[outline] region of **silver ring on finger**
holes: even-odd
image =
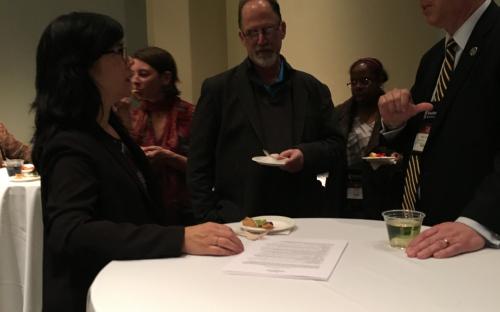
[[[445,247],[443,248],[447,248],[450,244],[449,240],[446,238],[445,238],[441,241],[444,243]]]

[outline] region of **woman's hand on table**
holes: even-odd
[[[178,170],[185,171],[187,164],[187,158],[184,156],[167,149],[160,146],[143,146],[142,149],[148,158],[153,161],[160,161],[164,162],[169,166]]]
[[[188,254],[199,255],[214,255],[223,256],[232,255],[240,253],[244,250],[243,244],[230,227],[220,224],[209,222],[198,225],[186,227],[185,232],[183,251]]]
[[[439,258],[446,258],[455,256],[463,253],[472,252],[481,249],[485,246],[486,241],[480,234],[470,227],[460,222],[446,222],[434,226],[422,232],[414,239],[410,243],[406,250],[407,256],[414,258],[425,259],[430,257]]]

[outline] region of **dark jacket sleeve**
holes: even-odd
[[[317,139],[302,143],[297,146],[304,154],[304,170],[317,174],[330,171],[335,168],[338,163],[343,162],[345,155],[345,138],[340,129],[339,124],[338,116],[334,111],[334,106],[332,101],[330,92],[327,86],[315,80],[315,86],[311,87],[312,94],[317,102],[317,118],[315,121],[319,122],[319,132]]]
[[[154,215],[148,212],[144,200],[126,177],[115,163],[102,164],[102,160],[92,153],[96,151],[85,139],[71,137],[51,143],[46,150],[46,154],[50,160],[45,167],[42,176],[43,207],[45,238],[49,248],[52,252],[76,259],[80,257],[91,258],[97,263],[105,263],[112,260],[124,260],[180,256],[185,232],[182,227],[167,227],[157,224]]]
[[[495,78],[490,81],[491,87],[488,91],[490,95],[485,103],[489,107],[486,116],[482,121],[489,124],[489,132],[493,134],[489,139],[489,146],[491,150],[492,160],[491,171],[487,173],[475,190],[471,200],[465,206],[460,216],[469,218],[474,220],[498,235],[500,235],[500,134],[500,107],[498,104],[498,91],[500,87],[500,62],[496,62],[495,73]],[[477,162],[484,161],[481,153],[474,152],[481,157]],[[498,43],[496,50],[500,51]],[[500,33],[499,29],[496,34]],[[484,154],[488,154],[485,150]],[[474,161],[472,161],[471,167]]]
[[[191,214],[195,220],[207,220],[218,221],[215,208],[216,204],[218,200],[214,191],[215,181],[215,157],[217,141],[220,124],[220,110],[218,100],[220,91],[217,88],[213,77],[205,81],[202,86],[201,95],[195,110],[192,121],[190,147],[188,156],[187,181],[191,196],[192,203]]]

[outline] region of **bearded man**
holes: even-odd
[[[188,184],[192,198],[192,212],[198,220],[209,220],[219,222],[235,222],[246,216],[277,214],[292,217],[315,217],[331,215],[332,211],[324,211],[324,207],[333,208],[330,204],[324,202],[325,190],[316,178],[317,174],[331,170],[342,161],[345,150],[345,141],[337,127],[333,112],[333,105],[328,87],[309,74],[293,69],[280,54],[281,46],[286,33],[286,24],[282,20],[278,2],[271,0],[244,0],[239,2],[239,37],[249,56],[238,66],[206,80],[203,84],[200,98],[194,113],[188,159]],[[261,164],[252,161],[252,157],[264,154],[263,150],[275,155],[278,161]]]

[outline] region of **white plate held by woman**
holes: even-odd
[[[390,156],[386,156],[384,157],[363,157],[361,158],[367,161],[368,161],[374,170],[378,169],[380,166],[385,165],[395,165],[397,162],[397,158],[395,157]]]

